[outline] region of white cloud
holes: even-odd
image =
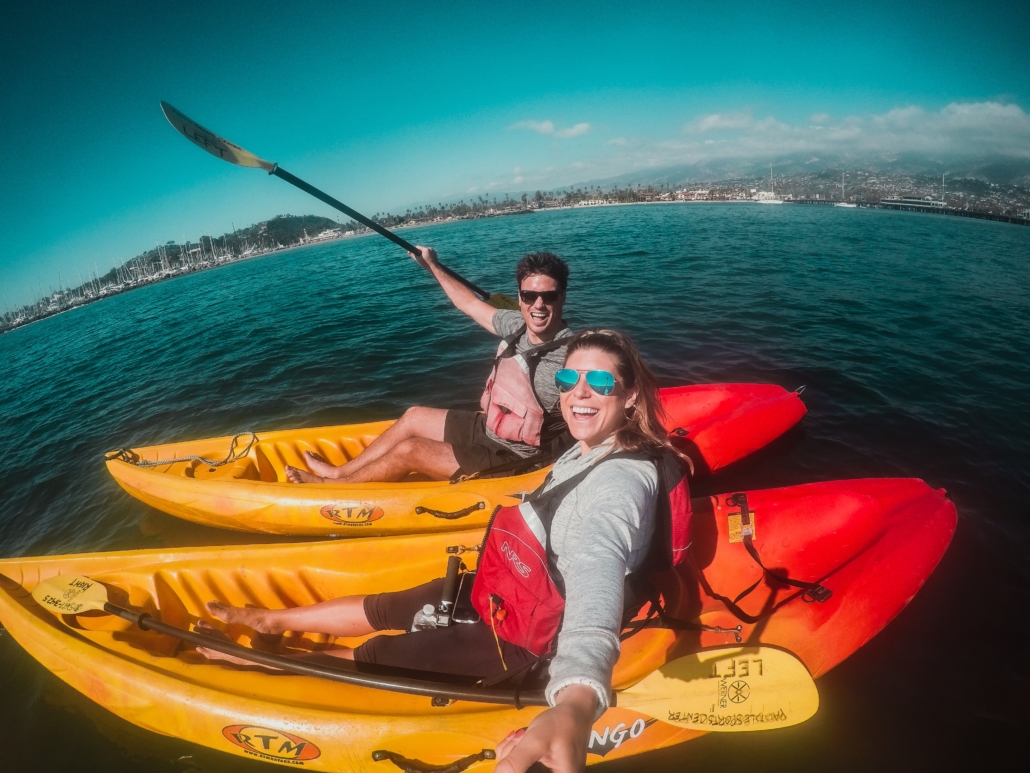
[[[690,133],[704,134],[711,131],[748,129],[753,126],[754,122],[750,113],[744,112],[730,112],[713,114],[699,118],[689,123],[685,129]]]
[[[540,122],[529,120],[511,125],[509,128],[515,130],[524,129],[534,131],[541,134],[548,135],[554,134],[555,130],[554,122],[548,120]]]
[[[555,136],[563,138],[572,138],[582,136],[589,132],[591,127],[589,123],[581,122],[567,128],[556,131]]]
[[[687,136],[683,140],[655,141],[640,150],[642,162],[645,155],[660,151],[661,163],[698,161],[705,158],[756,157],[801,152],[824,156],[831,153],[874,154],[925,153],[945,155],[1001,155],[1030,157],[1030,115],[1017,105],[997,102],[953,103],[935,112],[913,105],[894,109],[884,113],[835,119],[825,113],[814,114],[805,123],[789,124],[770,116],[758,119],[745,111],[715,113],[698,117],[683,127]]]
[[[578,123],[570,127],[560,129],[556,129],[555,125],[551,120],[539,121],[527,120],[511,125],[508,130],[528,130],[536,132],[543,135],[549,135],[561,138],[572,138],[582,136],[590,131],[591,125],[585,122]]]
[[[1030,114],[1017,104],[992,102],[953,103],[935,111],[918,106],[905,106],[883,112],[840,117],[825,112],[799,118],[797,123],[782,120],[773,115],[755,115],[745,106],[696,117],[688,123],[668,124],[663,133],[622,135],[598,144],[585,154],[578,144],[564,146],[577,155],[545,156],[534,159],[540,166],[523,156],[518,167],[504,166],[496,170],[495,182],[486,186],[477,178],[479,192],[502,185],[544,189],[656,167],[724,160],[770,160],[793,155],[811,165],[842,157],[855,159],[896,158],[904,154],[931,156],[936,158],[1000,156],[1030,158]],[[509,128],[528,129],[557,139],[559,133],[587,132],[592,128],[587,123],[558,128],[550,121],[520,123]]]

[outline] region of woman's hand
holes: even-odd
[[[438,261],[437,253],[432,248],[416,245],[419,255],[409,252],[409,256],[417,262],[424,268],[430,268],[430,265],[437,265]]]
[[[574,773],[584,769],[590,730],[597,710],[598,698],[593,688],[585,685],[574,684],[562,690],[556,697],[554,707],[538,715],[527,728],[513,733],[503,740],[497,748],[499,762],[494,773],[524,773],[536,762],[540,762],[555,773]]]

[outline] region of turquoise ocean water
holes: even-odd
[[[819,681],[823,708],[809,723],[779,732],[715,736],[603,768],[611,771],[750,770],[948,770],[978,767],[995,755],[1023,755],[1030,668],[1023,648],[1030,595],[1030,440],[1026,393],[1030,383],[1030,228],[904,213],[812,207],[690,204],[558,211],[406,231],[406,239],[436,246],[444,262],[488,289],[513,293],[513,263],[526,252],[549,248],[570,261],[572,274],[566,317],[574,325],[620,326],[633,334],[663,382],[758,381],[807,387],[804,425],[769,450],[703,484],[706,492],[865,476],[916,476],[947,489],[960,510],[959,530],[940,567],[907,609],[865,648]],[[129,498],[106,474],[101,455],[111,448],[260,430],[393,418],[410,404],[474,408],[496,342],[451,307],[430,277],[384,239],[361,238],[262,257],[136,290],[0,336],[0,556],[260,541],[178,521]],[[42,668],[5,633],[0,638],[0,770],[255,771],[271,767],[140,730],[90,703]]]

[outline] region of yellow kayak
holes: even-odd
[[[443,575],[447,546],[477,544],[481,531],[283,545],[137,551],[0,560],[0,622],[30,655],[79,692],[135,725],[229,753],[313,770],[390,773],[399,759],[420,760],[415,771],[450,765],[481,755],[474,770],[490,770],[492,749],[512,730],[526,725],[540,710],[462,701],[437,706],[428,698],[300,676],[209,662],[172,637],[140,630],[118,617],[98,612],[59,619],[36,603],[30,593],[38,583],[62,575],[82,575],[105,584],[112,602],[184,629],[208,616],[203,603],[212,600],[280,609],[346,595],[402,589]],[[694,499],[693,556],[703,581],[689,570],[667,574],[657,583],[670,614],[726,629],[740,624],[746,645],[764,644],[792,651],[817,678],[863,645],[908,603],[940,560],[956,526],[955,507],[940,492],[915,479],[843,481],[747,492],[755,529],[754,545],[767,564],[797,580],[819,582],[833,593],[825,603],[806,603],[795,589],[765,578],[740,540],[740,520],[725,496]],[[690,740],[704,731],[670,724],[672,716],[651,716],[615,706],[594,724],[588,747],[588,764],[624,757]],[[725,634],[648,628],[625,640],[614,676],[615,690],[627,689],[670,660],[710,647],[733,644]],[[251,629],[211,621],[237,642],[280,653],[322,650],[336,643],[327,636],[289,632],[276,643],[253,642]],[[714,710],[710,724],[755,712],[757,707],[731,704]],[[734,606],[730,600],[758,580],[755,590]],[[340,639],[341,644],[353,647],[363,639]]]
[[[397,483],[362,483],[290,484],[285,477],[286,465],[307,469],[302,452],[313,451],[337,466],[355,457],[393,423],[384,422],[259,433],[246,455],[231,464],[212,466],[194,460],[149,467],[136,464],[194,456],[216,461],[226,458],[232,438],[224,437],[138,448],[106,461],[108,470],[123,489],[136,498],[169,514],[205,525],[243,531],[289,535],[343,537],[442,532],[485,526],[494,506],[514,504],[543,482],[547,469],[527,474],[452,483],[413,478]],[[669,430],[702,471],[715,471],[754,452],[781,436],[804,416],[806,409],[797,394],[770,384],[717,384],[675,387],[661,390]]]

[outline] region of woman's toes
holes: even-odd
[[[238,622],[237,618],[240,616],[236,613],[240,611],[235,608],[217,601],[211,601],[206,604],[207,611],[214,617],[228,623]]]

